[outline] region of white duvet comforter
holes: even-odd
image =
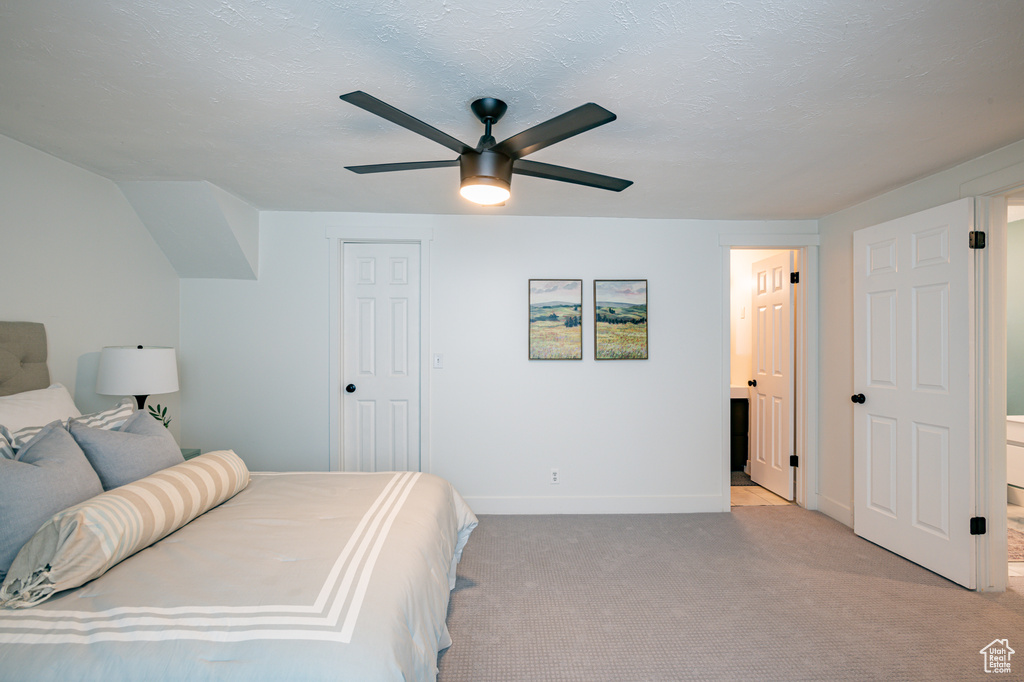
[[[450,644],[445,619],[456,563],[477,520],[450,483],[423,473],[331,474],[253,474],[250,487],[153,546],[124,561],[99,578],[36,607],[20,611],[0,611],[0,680],[274,680],[435,680],[437,652]]]

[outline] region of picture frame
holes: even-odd
[[[529,279],[529,331],[528,356],[530,360],[582,360],[582,320],[583,316],[582,279]]]
[[[646,279],[616,279],[612,280],[594,280],[594,320],[595,360],[648,360],[648,296]]]

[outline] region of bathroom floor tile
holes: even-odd
[[[792,504],[779,496],[759,486],[735,486],[731,488],[731,506],[754,506],[787,505]]]
[[[1007,523],[1008,527],[1024,532],[1024,506],[1017,505],[1008,503],[1007,508]]]

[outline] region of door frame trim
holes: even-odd
[[[1005,591],[1007,586],[1006,481],[1006,343],[1007,323],[1006,310],[1007,288],[1007,201],[1009,196],[1024,190],[1024,161],[963,183],[959,186],[959,198],[975,196],[975,229],[987,232],[988,247],[977,252],[976,273],[977,358],[976,375],[977,462],[975,488],[977,512],[989,519],[987,534],[978,537],[977,560],[977,591]]]
[[[819,234],[726,233],[719,236],[723,273],[722,294],[724,354],[722,386],[724,396],[722,402],[722,489],[725,511],[731,511],[730,470],[730,416],[729,389],[731,381],[731,355],[725,351],[731,331],[731,315],[729,311],[731,266],[730,253],[733,248],[793,250],[797,252],[802,286],[798,286],[794,298],[794,331],[793,340],[796,345],[794,356],[794,369],[797,373],[796,398],[793,408],[796,421],[794,436],[794,450],[800,459],[794,493],[798,505],[810,510],[819,509],[818,481],[819,327]]]
[[[325,238],[329,240],[329,347],[328,351],[329,383],[328,409],[329,413],[329,438],[328,471],[353,471],[351,458],[344,453],[344,432],[342,382],[344,335],[342,309],[343,299],[343,251],[345,243],[414,243],[420,246],[420,434],[420,471],[431,472],[429,427],[430,423],[429,320],[430,246],[433,239],[433,228],[409,228],[356,226],[350,227],[332,226],[325,229]]]
[[[975,316],[974,325],[975,365],[972,369],[974,399],[976,468],[973,495],[976,515],[988,518],[987,533],[977,537],[975,570],[977,591],[1005,591],[1008,583],[1007,573],[1006,454],[1006,398],[1007,376],[1006,362],[1007,320],[1006,306],[1007,232],[1007,202],[1004,196],[974,196],[973,229],[986,232],[988,243],[984,249],[973,251],[975,262]]]
[[[1007,289],[1007,205],[1009,196],[1024,190],[1024,161],[962,183],[959,188],[959,198],[975,196],[975,229],[987,232],[988,247],[977,252],[976,272],[977,360],[976,373],[977,465],[975,487],[977,512],[989,519],[987,534],[978,537],[977,558],[977,591],[1005,591],[1007,586],[1006,479],[1006,436],[1007,320],[1006,311]]]

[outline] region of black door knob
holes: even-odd
[[[851,397],[852,402],[858,404],[864,404],[866,400],[864,394],[856,394]]]
[[[757,381],[755,380],[749,380],[748,382],[748,386],[755,387],[757,386]]]
[[[348,384],[345,388],[346,392],[350,393],[354,393],[356,390],[356,386],[353,384]]]

